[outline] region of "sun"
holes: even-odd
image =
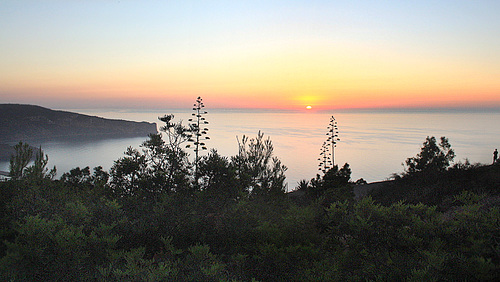
[[[307,106],[306,107],[307,110],[311,110],[312,108],[313,107],[309,105]]]

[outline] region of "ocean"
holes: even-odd
[[[207,143],[209,149],[215,148],[221,155],[228,156],[236,155],[238,151],[237,137],[248,136],[255,137],[260,130],[273,141],[275,155],[289,168],[286,173],[288,186],[288,190],[293,190],[301,179],[309,180],[321,172],[318,169],[320,149],[325,140],[330,117],[334,116],[338,124],[339,140],[335,152],[335,163],[341,166],[348,162],[352,170],[352,180],[362,178],[369,182],[381,181],[390,178],[393,173],[401,173],[404,169],[402,164],[406,159],[419,153],[426,136],[447,137],[456,154],[455,162],[467,159],[472,163],[491,164],[493,150],[500,147],[500,110],[481,111],[461,110],[350,110],[321,112],[307,111],[241,110],[207,109],[208,135],[211,139]],[[121,157],[128,146],[138,148],[147,137],[113,139],[77,142],[55,141],[32,145],[36,146],[40,145],[49,157],[49,165],[57,167],[58,177],[75,167],[100,166],[107,170],[112,166],[114,161]],[[183,120],[185,124],[191,116],[191,111],[175,109],[169,110],[83,110],[79,109],[70,111],[109,118],[155,122],[160,126],[162,122],[156,118],[171,113],[175,115],[175,120]],[[8,163],[2,162],[0,166],[0,170],[8,171]]]

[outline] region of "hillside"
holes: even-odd
[[[376,201],[385,205],[389,205],[401,201],[412,204],[422,203],[428,205],[437,206],[440,210],[445,211],[454,205],[454,198],[464,191],[468,191],[482,195],[492,199],[498,204],[498,197],[500,193],[500,165],[471,165],[461,168],[451,168],[447,171],[433,174],[424,174],[422,173],[390,181],[381,182],[372,186],[366,185],[368,194]]]
[[[150,133],[157,133],[157,128],[155,123],[128,121],[122,120],[108,119],[64,111],[53,110],[38,106],[31,105],[9,104],[0,104],[0,143],[10,144],[22,141],[58,140],[63,139],[81,139],[116,138],[140,136],[146,136]]]
[[[12,146],[20,141],[26,142],[32,144],[39,144],[40,141],[63,140],[90,140],[146,136],[151,133],[157,133],[157,127],[155,123],[129,121],[112,119],[108,119],[65,111],[52,110],[47,108],[33,105],[9,104],[0,104],[0,160],[4,161],[9,160],[11,155],[14,151]]]

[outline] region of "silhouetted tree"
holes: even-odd
[[[183,151],[181,145],[189,140],[190,136],[190,128],[182,125],[182,121],[177,122],[173,122],[174,116],[173,114],[169,114],[158,118],[159,120],[164,122],[166,124],[160,127],[160,131],[164,133],[166,140],[166,145],[173,151],[177,153]],[[163,136],[163,134],[159,135]]]
[[[9,175],[14,179],[18,179],[22,177],[25,169],[31,160],[33,156],[33,149],[26,143],[20,142],[14,146],[15,153],[11,156],[10,163],[10,171]]]
[[[239,154],[231,159],[237,169],[237,173],[240,182],[251,194],[258,195],[277,195],[282,194],[286,191],[285,176],[284,174],[287,169],[277,157],[273,157],[273,146],[270,138],[264,139],[264,134],[259,131],[257,137],[249,139],[247,136],[243,136],[241,142],[238,140]]]
[[[61,181],[76,187],[98,187],[103,188],[107,183],[109,179],[109,173],[103,170],[102,166],[95,167],[92,175],[90,169],[88,166],[82,169],[78,167],[72,169],[68,172],[64,173],[61,177]]]
[[[130,147],[125,153],[126,156],[116,161],[110,172],[111,177],[110,186],[114,192],[120,195],[130,195],[137,196],[141,195],[154,198],[160,194],[166,192],[185,190],[187,188],[188,172],[189,163],[187,159],[187,153],[182,149],[182,144],[188,141],[190,129],[182,125],[182,122],[173,122],[174,115],[166,115],[158,119],[164,121],[165,125],[160,128],[161,133],[157,134],[150,134],[147,140],[141,144],[142,152]],[[162,137],[163,132],[165,134],[166,142]]]
[[[349,163],[345,163],[343,167],[339,169],[337,165],[334,166],[334,167],[327,171],[323,177],[324,186],[328,189],[329,188],[334,188],[349,184],[349,183],[351,176],[351,171]]]
[[[336,164],[323,175],[324,176],[317,175],[316,178],[311,179],[310,183],[307,187],[301,186],[302,189],[306,188],[306,193],[312,198],[324,197],[324,203],[328,204],[337,201],[342,201],[347,199],[351,199],[354,197],[352,183],[350,182],[351,174],[351,170],[349,164],[345,163],[343,167],[339,169],[339,168]]]
[[[437,172],[446,170],[450,166],[450,162],[452,162],[455,156],[454,150],[450,148],[451,146],[446,137],[441,137],[439,145],[437,144],[436,139],[433,135],[432,137],[427,137],[421,149],[421,152],[414,157],[409,158],[405,161],[406,165],[406,172],[409,174],[420,172]]]
[[[136,149],[129,147],[125,153],[126,156],[116,161],[110,171],[111,177],[110,185],[113,191],[119,195],[146,196],[149,198],[155,198],[162,193],[182,190],[186,188],[188,174],[186,156],[185,152],[181,151],[174,151],[168,146],[164,142],[158,134],[153,134],[141,145],[143,148],[142,152]]]
[[[146,172],[146,163],[145,156],[136,149],[128,146],[125,156],[115,161],[114,165],[111,167],[110,172],[111,178],[110,187],[114,195],[118,197],[129,196],[133,196],[139,194],[139,190],[141,189],[141,180],[143,179]]]
[[[236,175],[236,169],[227,157],[222,156],[213,148],[207,155],[200,158],[199,163],[199,187],[203,195],[211,199],[214,204],[221,205],[230,202],[234,202],[245,194],[241,185],[239,185]]]
[[[33,179],[43,179],[41,178],[53,179],[56,174],[56,170],[55,166],[49,171],[46,167],[48,163],[48,157],[43,151],[40,146],[35,155],[32,148],[27,144],[21,142],[14,146],[15,154],[11,157],[10,162],[10,176],[14,179],[26,178]],[[32,165],[28,167],[28,166],[34,154],[35,160]]]
[[[40,146],[39,148],[35,154],[35,157],[33,165],[26,168],[25,172],[26,176],[26,178],[33,179],[40,179],[44,178],[48,179],[52,179],[55,177],[56,173],[56,168],[55,166],[49,171],[47,167],[46,167],[48,163],[48,155],[44,154],[44,153]]]
[[[167,192],[170,191],[176,191],[185,187],[188,173],[188,165],[187,154],[181,147],[177,147],[167,144],[162,138],[160,134],[152,134],[142,145],[144,154],[145,154],[147,166],[147,173],[150,180],[150,184],[155,190]]]
[[[181,121],[177,122],[173,122],[174,116],[175,115],[171,114],[158,118],[166,124],[160,128],[160,137],[155,137],[156,143],[161,143],[161,137],[163,132],[166,137],[166,142],[161,145],[165,145],[163,152],[166,156],[168,162],[167,173],[167,181],[169,185],[178,186],[173,188],[176,189],[180,188],[181,182],[183,186],[187,175],[187,168],[189,164],[187,157],[188,155],[181,146],[183,144],[189,141],[191,135],[191,129],[183,125]]]
[[[90,173],[90,169],[88,166],[80,170],[80,166],[72,169],[68,172],[64,173],[61,177],[61,181],[65,182],[66,183],[71,184],[76,186],[84,183],[88,183],[89,182],[91,177]]]

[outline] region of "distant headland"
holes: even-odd
[[[84,140],[117,138],[146,136],[151,133],[157,133],[157,127],[156,123],[140,122],[112,119],[108,119],[65,111],[53,110],[39,106],[22,104],[0,104],[0,145],[0,156],[11,154],[7,151],[11,145],[21,141],[35,144],[41,141],[60,140]]]

